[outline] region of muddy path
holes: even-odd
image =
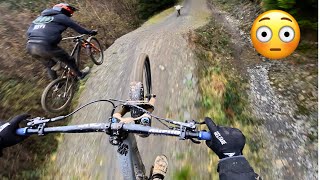
[[[199,95],[197,91],[195,71],[195,57],[191,50],[187,45],[187,41],[184,37],[188,31],[203,25],[207,22],[207,18],[210,14],[205,0],[185,0],[181,17],[176,17],[176,11],[159,22],[151,25],[145,25],[138,29],[116,40],[114,44],[106,50],[105,55],[106,60],[104,64],[98,67],[94,67],[80,97],[79,105],[98,99],[115,98],[124,99],[128,98],[130,76],[134,62],[141,53],[147,53],[151,61],[151,65],[153,89],[153,93],[157,94],[157,100],[154,114],[163,117],[169,117],[175,119],[185,120],[198,118],[198,109],[196,105],[199,100]],[[67,179],[122,179],[118,163],[116,157],[116,153],[108,141],[108,136],[101,134],[83,134],[69,135],[64,135],[53,162],[53,177]],[[170,162],[168,176],[170,180],[173,173],[191,160],[195,164],[192,168],[198,179],[208,179],[207,167],[208,161],[206,156],[207,152],[205,145],[195,145],[189,142],[183,141],[173,138],[161,137],[157,136],[144,139],[138,138],[138,144],[147,172],[158,154],[166,154]],[[70,124],[75,124],[95,122],[103,122],[107,121],[111,110],[111,106],[104,103],[100,103],[89,107],[81,111],[74,116]],[[183,158],[178,158],[183,154]]]

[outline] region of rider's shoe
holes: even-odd
[[[90,70],[90,68],[88,67],[86,67],[82,70],[81,71],[82,75],[78,78],[80,79],[84,79],[86,76],[87,75],[89,74]]]
[[[150,179],[164,179],[165,176],[167,171],[168,165],[168,161],[166,156],[164,155],[159,155],[161,156],[157,156],[154,163],[154,169],[153,167],[152,178]]]

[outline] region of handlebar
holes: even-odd
[[[78,36],[66,37],[67,38],[62,38],[62,40],[74,39],[78,39],[83,37],[87,34],[82,34]]]
[[[142,134],[151,134],[156,135],[173,136],[182,137],[182,133],[185,133],[185,139],[197,138],[199,140],[211,140],[211,133],[204,131],[191,131],[187,130],[184,132],[179,131],[181,130],[172,130],[168,129],[168,130],[150,127],[151,126],[145,126],[137,124],[114,123],[92,123],[88,124],[76,125],[66,126],[48,127],[41,129],[43,130],[30,128],[28,127],[16,129],[16,134],[23,136],[34,134],[59,133],[80,133],[99,132],[103,132],[109,134],[113,130],[121,130],[129,133]]]

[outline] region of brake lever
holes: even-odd
[[[200,122],[202,121],[198,122],[195,122],[200,125],[201,125],[205,124],[205,121]]]
[[[31,127],[37,125],[45,123],[44,120],[45,122],[45,118],[43,117],[35,117],[37,118],[29,119],[28,118],[29,123],[28,121],[27,126]]]
[[[201,142],[192,138],[190,138],[191,141],[196,144],[200,144]]]
[[[199,121],[192,120],[190,121],[186,121],[189,122],[193,122],[195,124],[201,125],[205,124],[205,121],[201,121],[203,122]]]
[[[58,116],[58,117],[47,119],[46,119],[43,117],[37,117],[32,119],[28,119],[29,123],[28,121],[27,126],[31,127],[33,126],[42,124],[52,122],[61,120],[67,118],[64,116]]]

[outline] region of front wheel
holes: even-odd
[[[140,55],[138,59],[135,63],[131,80],[130,85],[129,99],[132,101],[149,101],[151,97],[152,91],[151,72],[150,65],[150,61],[148,55],[144,53]],[[144,113],[139,110],[135,108],[131,108],[131,116],[136,118],[140,116]]]
[[[76,89],[76,83],[74,78],[70,78],[64,77],[65,78],[60,78],[53,81],[46,87],[43,93],[41,98],[41,102],[42,108],[46,111],[50,113],[60,113],[67,109],[68,108],[70,104]]]
[[[151,97],[152,91],[151,73],[150,62],[148,55],[144,53],[142,53],[139,57],[134,66],[133,73],[131,80],[130,87],[129,97],[131,101],[145,101],[143,100],[149,101]]]
[[[97,65],[101,65],[103,63],[104,57],[104,53],[101,45],[98,40],[94,37],[90,37],[86,40],[90,43],[86,46],[87,52],[93,62]]]

